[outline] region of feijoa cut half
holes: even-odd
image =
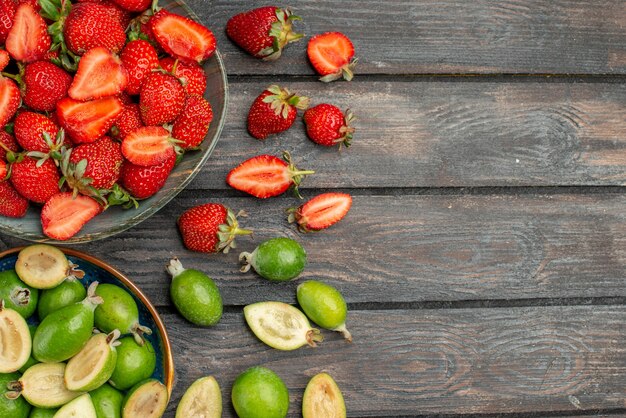
[[[121,413],[124,396],[121,392],[114,388],[106,383],[97,389],[90,392],[90,395],[94,404],[98,418],[121,418]]]
[[[98,418],[96,412],[94,405],[89,394],[86,393],[76,398],[59,409],[55,414],[53,418]]]
[[[186,390],[177,407],[175,418],[220,418],[222,415],[222,399],[219,384],[213,376],[207,376],[197,380]]]
[[[266,240],[258,246],[252,253],[242,252],[238,258],[244,264],[240,271],[247,272],[252,267],[259,275],[271,281],[287,281],[295,278],[304,270],[307,260],[306,250],[296,241],[292,239],[283,237]]]
[[[70,265],[69,261],[63,252],[57,248],[53,246],[45,244],[36,244],[25,247],[19,252],[15,267],[16,272],[22,281],[31,286],[38,289],[45,289],[52,288],[60,284],[70,274]]]
[[[333,378],[328,373],[319,373],[310,380],[304,392],[302,403],[302,410],[303,418],[346,418],[346,409],[344,399],[340,390]]]
[[[43,321],[49,314],[65,307],[81,301],[87,296],[87,292],[82,282],[73,276],[72,275],[55,287],[50,289],[46,289],[41,292],[37,306],[37,312],[40,320]]]
[[[83,393],[79,392],[74,392],[67,389],[64,382],[65,363],[40,363],[31,367],[16,381],[10,382],[8,385],[10,391],[5,395],[10,398],[15,399],[21,395],[32,405],[41,408],[54,408],[59,407],[69,402]]]
[[[123,334],[132,333],[138,344],[143,344],[143,340],[142,336],[144,333],[149,335],[152,333],[151,329],[139,323],[139,312],[136,302],[130,294],[120,287],[113,284],[105,284],[98,285],[95,293],[102,298],[103,303],[98,306],[95,311],[95,327],[108,334],[117,328]]]
[[[169,400],[169,396],[166,387],[160,381],[153,379],[149,379],[139,383],[131,388],[125,397],[122,409],[122,418],[159,418],[164,414]]]
[[[25,320],[17,311],[5,307],[4,300],[0,300],[0,373],[11,373],[17,371],[29,360],[32,346],[29,328]]]
[[[312,328],[306,316],[298,309],[288,304],[281,302],[270,301],[268,302],[261,302],[249,305],[244,308],[244,315],[247,323],[255,335],[266,344],[274,348],[287,351],[296,349],[307,344],[315,348],[317,342],[323,341],[323,337],[318,329]]]
[[[7,270],[0,272],[0,300],[5,300],[5,306],[16,311],[26,319],[33,315],[37,307],[39,296],[39,290],[29,286],[20,279],[14,270]]]
[[[119,345],[118,339],[120,335],[119,330],[115,330],[108,334],[97,334],[91,337],[87,343],[80,352],[70,359],[65,370],[65,384],[68,389],[74,391],[90,391],[99,387],[108,381],[112,374],[116,365],[117,355],[116,346]]]
[[[320,327],[334,331],[341,332],[345,339],[351,343],[352,337],[345,324],[347,313],[347,305],[344,298],[338,290],[327,284],[317,281],[311,280],[301,283],[297,288],[297,299],[300,306],[306,315]]]
[[[120,345],[116,347],[117,353],[117,359],[116,366],[110,380],[111,385],[117,389],[121,390],[125,390],[130,388],[139,382],[149,378],[153,373],[156,367],[156,354],[154,348],[151,343],[147,340],[141,345],[137,344],[132,336],[127,336],[119,339]]]

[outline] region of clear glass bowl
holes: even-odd
[[[228,86],[226,73],[220,53],[216,51],[203,65],[207,79],[207,89],[204,96],[211,104],[214,116],[205,140],[200,146],[200,150],[186,153],[183,159],[173,170],[163,188],[153,196],[140,202],[138,209],[123,209],[119,207],[111,207],[87,223],[80,232],[68,240],[62,241],[51,240],[43,234],[40,219],[40,208],[32,205],[24,218],[14,218],[0,217],[0,232],[23,239],[36,242],[53,242],[57,244],[72,244],[89,242],[109,237],[132,227],[153,215],[177,195],[196,176],[210,156],[217,143],[225,122],[226,112],[228,101]],[[175,13],[200,21],[197,15],[181,0],[161,1],[161,6]]]

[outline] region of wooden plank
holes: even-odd
[[[626,219],[624,195],[432,196],[355,196],[352,210],[344,220],[327,231],[304,236],[296,232],[285,220],[284,208],[298,204],[294,198],[280,198],[263,201],[237,198],[217,199],[209,193],[184,193],[151,218],[135,228],[108,239],[74,247],[101,257],[126,274],[139,285],[157,306],[169,305],[168,286],[170,281],[163,267],[171,257],[178,256],[188,268],[198,268],[216,279],[227,305],[240,305],[263,299],[295,300],[295,289],[300,280],[278,284],[268,282],[251,273],[239,273],[238,251],[250,251],[263,240],[275,236],[286,236],[298,239],[307,250],[309,263],[301,278],[323,280],[341,289],[349,303],[366,303],[487,300],[510,299],[614,297],[626,296]],[[227,255],[208,255],[184,250],[174,222],[186,208],[210,201],[220,201],[235,209],[245,209],[251,216],[242,223],[256,231],[254,241],[246,237],[239,240],[239,249]],[[2,248],[22,244],[20,240],[4,237]]]
[[[176,384],[168,416],[173,418],[173,410],[183,392],[192,381],[204,375],[213,374],[221,385],[226,417],[235,416],[230,401],[231,385],[238,374],[251,366],[262,365],[272,369],[283,378],[290,391],[290,416],[299,416],[302,392],[311,376],[325,370],[333,376],[342,390],[350,417],[442,414],[523,413],[558,411],[624,409],[626,362],[626,307],[587,306],[530,308],[382,311],[351,311],[348,318],[354,337],[353,344],[346,343],[337,335],[325,331],[326,341],[316,348],[302,348],[293,352],[282,352],[271,349],[258,341],[248,329],[240,313],[227,313],[215,328],[192,327],[174,314],[163,315],[172,340],[177,373]]]
[[[344,109],[350,107],[358,117],[354,145],[340,152],[317,145],[307,139],[304,125],[299,118],[289,131],[261,142],[252,138],[246,130],[247,113],[253,100],[268,85],[259,82],[231,83],[231,100],[225,129],[215,151],[199,176],[189,187],[197,189],[223,189],[228,171],[247,158],[264,152],[279,156],[282,150],[289,150],[301,167],[317,170],[317,174],[303,181],[303,187],[331,188],[358,187],[364,188],[476,186],[625,185],[626,178],[626,84],[551,82],[522,82],[518,83],[468,82],[463,83],[412,81],[387,82],[335,83],[320,90],[319,83],[297,82],[287,84],[294,91],[312,97],[314,103],[331,102]]]
[[[265,64],[249,56],[227,39],[224,28],[228,19],[238,13],[268,4],[259,0],[186,0],[216,35],[220,50],[224,55],[229,74],[283,74],[314,75],[306,57],[306,42],[315,34],[330,31],[343,31],[353,40],[359,61],[357,74],[469,74],[501,73],[626,74],[626,7],[621,0],[576,1],[560,0],[508,0],[495,2],[488,0],[422,0],[381,2],[377,0],[304,0],[292,3],[294,10],[305,20],[296,27],[308,36],[304,40],[290,46],[278,62]]]

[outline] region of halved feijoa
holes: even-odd
[[[6,394],[7,397],[14,399],[22,395],[31,405],[42,408],[55,408],[63,405],[81,395],[81,393],[69,391],[64,384],[64,374],[66,365],[63,363],[40,363],[31,367],[16,381],[11,382],[8,386],[11,391]]]
[[[150,377],[153,373],[156,367],[156,354],[154,348],[150,342],[146,340],[143,345],[137,344],[133,337],[128,336],[120,339],[120,345],[116,347],[117,351],[117,359],[116,366],[110,380],[111,385],[116,388],[121,390],[125,390]]]
[[[37,308],[37,312],[40,320],[42,321],[51,313],[65,307],[81,301],[86,297],[87,293],[85,287],[81,281],[74,277],[70,276],[54,288],[41,291]]]
[[[18,380],[22,376],[18,373],[8,373],[6,374],[0,374],[0,417],[22,418],[26,418],[29,416],[30,406],[24,398],[20,397],[12,399],[4,395],[8,392],[7,385],[11,382]]]
[[[249,305],[244,308],[244,314],[246,321],[255,335],[262,341],[271,347],[281,350],[294,350],[306,344],[315,347],[317,342],[323,341],[323,337],[318,329],[312,328],[307,318],[300,310],[286,303],[269,301],[271,302],[261,302]]]
[[[302,282],[297,288],[297,299],[299,304],[307,317],[321,327],[330,330],[341,332],[345,339],[351,342],[352,336],[345,326],[345,322],[347,314],[347,305],[343,297],[339,291],[333,287],[324,283],[313,280]]]
[[[30,356],[32,346],[29,329],[25,320],[17,311],[5,307],[4,300],[0,300],[0,373],[11,373],[20,369],[28,360]]]
[[[187,390],[179,402],[176,412],[176,418],[220,418],[222,415],[222,401],[220,388],[216,380],[213,376],[208,376],[196,380]]]
[[[119,391],[106,383],[97,389],[90,392],[90,395],[94,404],[98,418],[121,418],[121,412],[124,395]]]
[[[303,418],[346,418],[346,409],[342,393],[333,378],[328,373],[319,373],[310,380],[304,392],[302,403],[302,410]]]
[[[5,300],[5,306],[16,311],[26,319],[30,317],[36,310],[39,297],[39,291],[20,280],[14,269],[0,272],[0,300]]]
[[[70,269],[70,264],[67,258],[63,252],[57,248],[46,244],[35,244],[24,248],[20,251],[15,266],[15,270],[22,281],[31,286],[38,289],[46,289],[54,287],[61,283],[68,276]]]
[[[65,384],[68,389],[74,391],[90,391],[99,387],[109,380],[116,366],[117,355],[116,346],[119,345],[118,339],[120,335],[119,330],[115,330],[108,334],[97,334],[91,337],[87,343],[80,352],[70,359],[65,370]]]
[[[56,413],[53,418],[98,418],[92,401],[90,395],[86,393],[76,398],[59,409]]]
[[[31,354],[26,362],[19,370],[20,373],[23,373],[29,368],[35,364],[39,363],[32,355],[32,351],[31,349]],[[37,326],[29,323],[28,327],[31,340],[32,342],[32,339],[36,330]]]
[[[169,399],[168,393],[166,388],[160,381],[153,379],[149,379],[139,383],[129,390],[124,400],[122,411],[122,418],[160,418],[165,412]]]
[[[98,287],[95,293],[103,299],[103,303],[96,308],[95,313],[95,326],[103,332],[108,333],[117,329],[123,334],[132,333],[138,344],[143,344],[143,340],[142,335],[145,333],[149,335],[152,331],[147,327],[139,324],[139,314],[137,304],[131,295],[123,289],[113,284],[105,284],[98,285]]]

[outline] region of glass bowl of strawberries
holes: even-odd
[[[60,243],[81,243],[109,237],[136,225],[158,211],[180,192],[199,172],[216,145],[224,124],[228,98],[228,87],[225,69],[212,32],[200,23],[194,12],[182,0],[167,0],[157,5],[150,0],[105,0],[101,2],[71,2],[67,0],[39,0],[40,7],[26,1],[9,11],[12,26],[0,28],[0,102],[0,191],[0,232],[31,241],[54,241]]]

